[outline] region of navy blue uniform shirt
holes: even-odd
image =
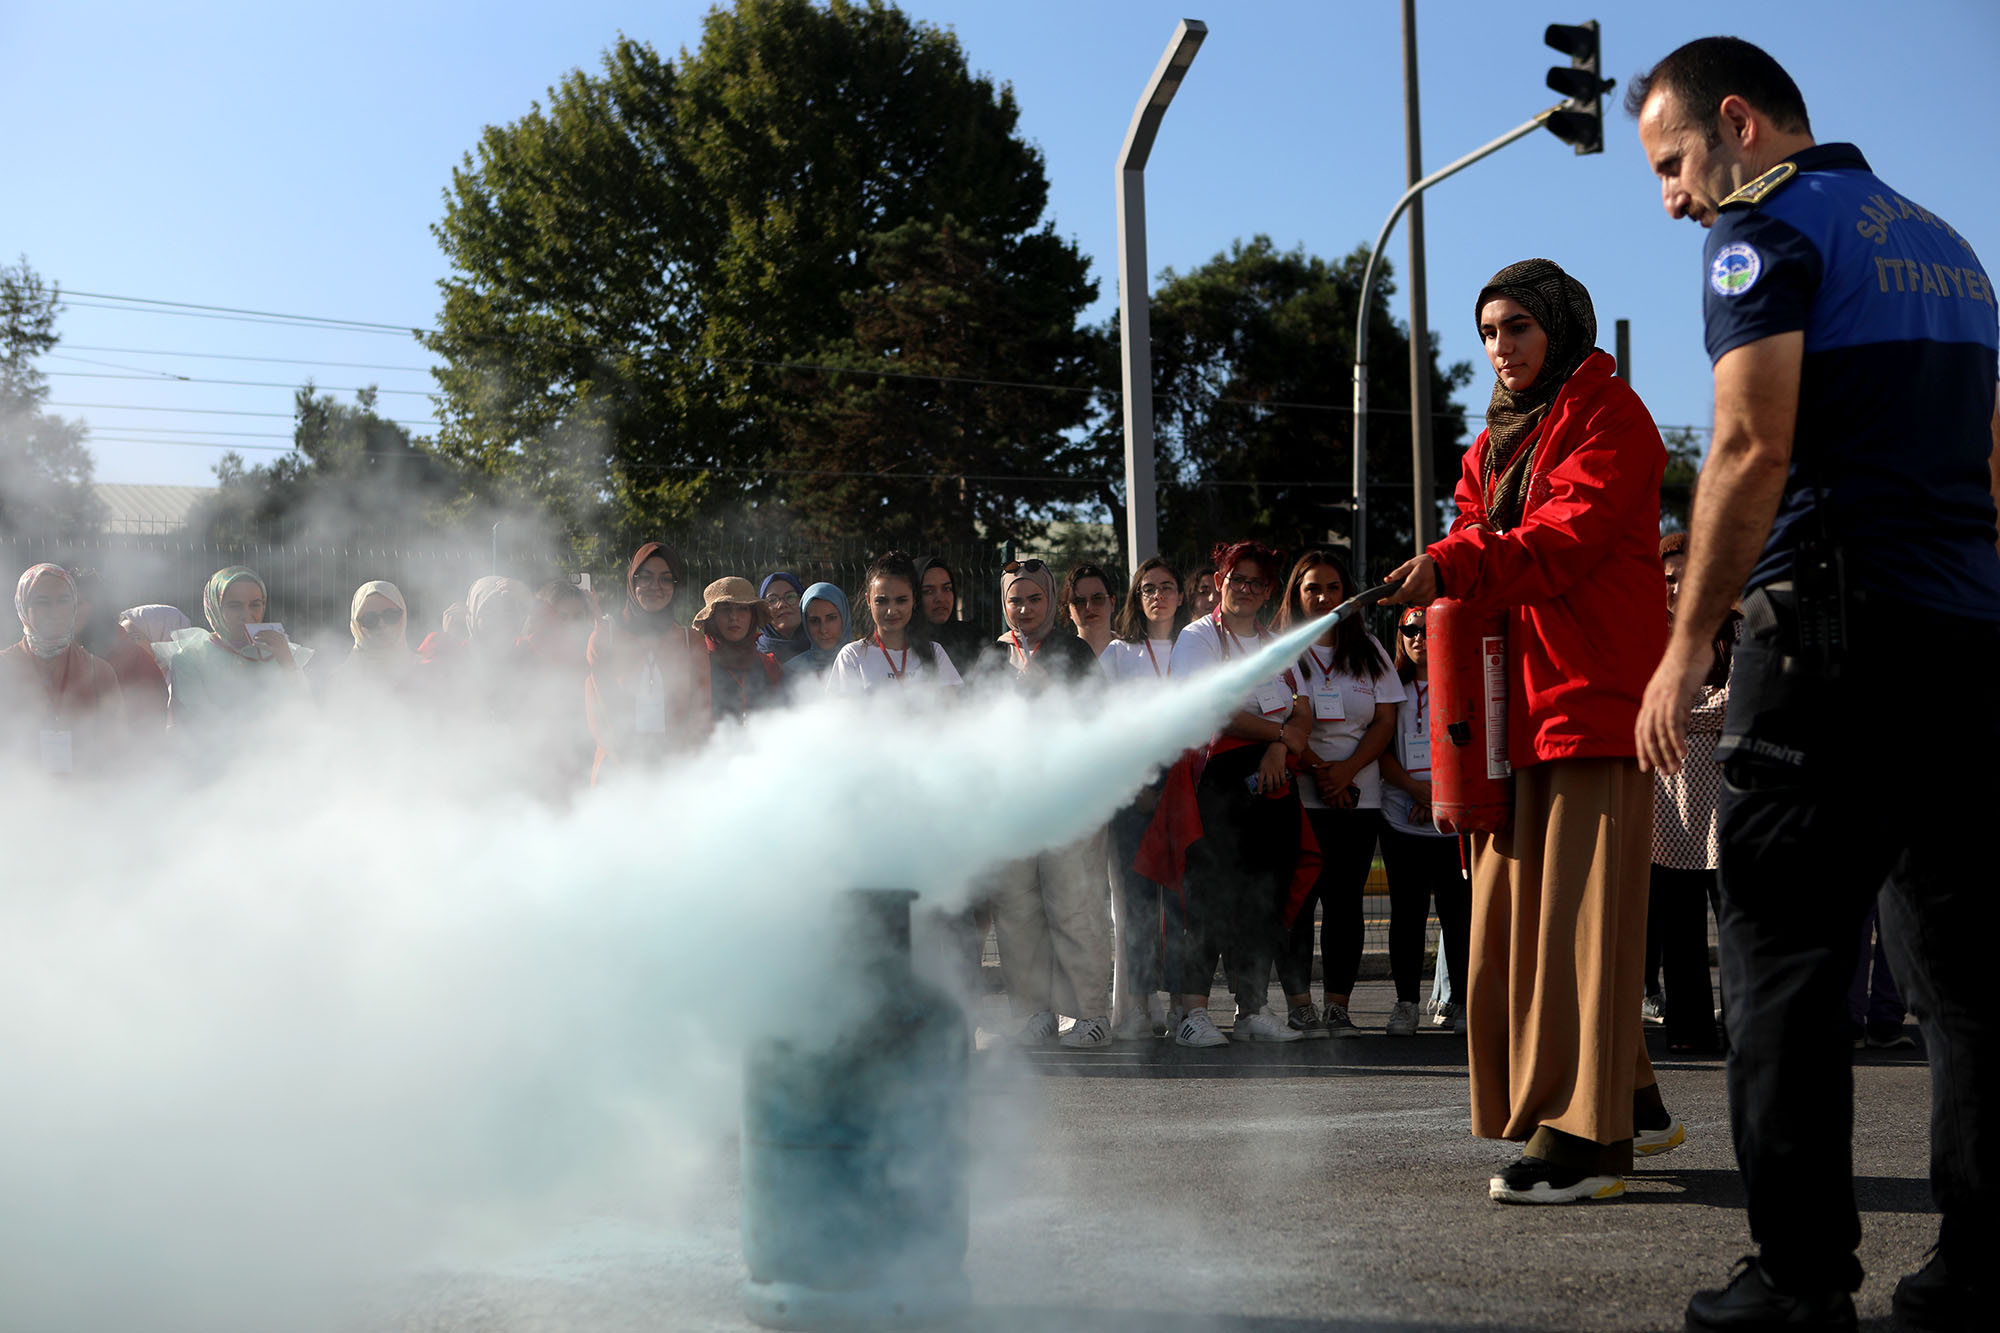
[[[1826,143],[1791,156],[1799,174],[1757,204],[1723,207],[1705,245],[1706,347],[1713,362],[1735,348],[1772,335],[1803,331],[1804,358],[1792,462],[1774,529],[1747,587],[1790,577],[1792,548],[1820,533],[1814,494],[1824,497],[1826,533],[1844,550],[1848,581],[1948,614],[2000,622],[2000,571],[1989,465],[2000,341],[2000,310],[1993,285],[1967,241],[1944,221],[1885,186],[1853,145]]]

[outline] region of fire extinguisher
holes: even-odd
[[[1473,612],[1458,600],[1440,599],[1430,604],[1426,615],[1432,719],[1431,748],[1434,824],[1443,833],[1502,832],[1511,826],[1514,791],[1508,751],[1507,611],[1503,608],[1487,613]]]

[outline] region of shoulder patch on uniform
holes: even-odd
[[[1717,207],[1721,209],[1737,206],[1756,207],[1774,194],[1798,174],[1796,163],[1786,161],[1750,181],[1721,201]]]
[[[1727,298],[1740,296],[1754,285],[1761,274],[1762,263],[1761,256],[1754,246],[1744,242],[1734,242],[1719,249],[1710,261],[1709,280],[1711,288],[1720,296]]]

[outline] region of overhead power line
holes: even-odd
[[[126,355],[151,355],[309,366],[328,368],[397,371],[413,373],[431,373],[435,366],[406,366],[377,363],[359,363],[299,358],[269,357],[169,349],[145,349],[93,346],[62,342],[61,346],[74,350]],[[47,353],[53,357],[61,354]]]
[[[187,383],[239,387],[275,388],[296,391],[305,386],[284,382],[240,381],[178,375],[164,375],[170,380]],[[328,393],[359,393],[371,388],[376,393],[424,397],[434,396],[436,391],[383,388],[375,386],[329,386],[313,385],[314,391]],[[165,374],[121,374],[74,371],[43,372],[50,377],[87,378],[104,380],[151,381]]]
[[[200,415],[219,415],[273,418],[291,420],[296,414],[289,412],[281,412],[153,406],[149,405],[76,403],[49,401],[46,406],[78,410],[107,410],[153,412]],[[399,425],[421,427],[435,427],[437,423],[431,420],[413,420],[381,418]]]

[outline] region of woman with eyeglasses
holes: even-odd
[[[271,711],[288,704],[304,704],[310,696],[302,671],[314,652],[288,640],[281,625],[272,623],[265,585],[257,573],[240,566],[218,570],[204,587],[203,606],[209,628],[180,630],[152,648],[169,681],[168,731],[183,742],[198,742],[217,761],[230,752],[230,744],[268,721]]]
[[[767,576],[759,587],[759,595],[764,601],[769,620],[756,639],[757,651],[769,654],[782,666],[813,645],[803,623],[802,603],[805,585],[798,576],[788,571],[777,571]]]
[[[1301,842],[1301,810],[1289,771],[1289,761],[1305,752],[1312,726],[1311,706],[1290,670],[1260,682],[1208,746],[1193,793],[1202,835],[1185,849],[1186,927],[1177,971],[1184,987],[1175,1039],[1182,1046],[1207,1047],[1228,1042],[1209,1017],[1207,985],[1220,958],[1237,1005],[1233,1034],[1238,1041],[1290,1042],[1304,1035],[1266,1012],[1272,956],[1281,934],[1280,904],[1289,900]],[[1175,640],[1169,675],[1185,676],[1254,654],[1270,636],[1260,618],[1281,561],[1277,553],[1256,542],[1244,541],[1218,548],[1215,559],[1222,586],[1221,602],[1209,615],[1188,622]]]
[[[672,607],[685,575],[681,556],[664,542],[644,542],[629,561],[626,597],[618,613],[599,620],[586,645],[587,675],[584,686],[586,716],[597,747],[591,778],[593,786],[603,783],[611,772],[657,764],[700,747],[713,729],[708,654],[700,636],[674,619]]]
[[[1309,699],[1312,724],[1308,746],[1299,756],[1299,794],[1322,858],[1316,881],[1295,916],[1277,967],[1287,998],[1289,1025],[1307,1037],[1354,1037],[1360,1034],[1348,1011],[1364,943],[1363,898],[1381,827],[1381,776],[1378,761],[1391,742],[1403,689],[1384,649],[1355,614],[1324,630],[1297,662],[1301,692]],[[1329,549],[1307,550],[1293,565],[1281,599],[1278,622],[1281,629],[1328,615],[1354,592],[1343,560]],[[1416,1026],[1415,975],[1396,975],[1398,997],[1385,1028],[1389,1036],[1413,1036]],[[1315,1011],[1310,992],[1314,901],[1320,905],[1324,1012]]]
[[[1057,1037],[1063,1017],[1075,1020],[1059,1040],[1070,1049],[1099,1050],[1112,1042],[1110,1015],[1112,951],[1105,831],[1099,828],[1061,847],[1048,849],[999,867],[986,878],[986,895],[993,909],[1003,981],[1017,1029],[1014,1044],[1034,1047]],[[974,682],[983,690],[1016,689],[1035,696],[1058,685],[1101,684],[1102,674],[1087,645],[1059,628],[1055,578],[1042,560],[1010,560],[1002,570],[1001,598],[1008,629],[979,659]]]
[[[1427,915],[1434,899],[1440,930],[1437,967],[1448,977],[1448,999],[1435,1018],[1437,1026],[1464,1031],[1465,966],[1469,944],[1470,886],[1462,871],[1459,838],[1437,830],[1432,820],[1430,684],[1426,607],[1405,607],[1398,618],[1395,664],[1406,697],[1398,704],[1394,744],[1381,758],[1384,818],[1380,841],[1391,901],[1389,948],[1398,1001],[1414,1000],[1421,969]]]
[[[929,623],[917,607],[918,572],[912,557],[897,549],[878,554],[864,574],[862,606],[857,614],[858,638],[841,648],[826,676],[827,693],[863,693],[886,687],[913,685],[958,687],[963,681],[949,654],[929,634]]]
[[[0,652],[0,715],[6,718],[7,738],[4,757],[25,772],[61,777],[109,771],[126,733],[126,717],[119,680],[112,666],[88,652],[77,640],[79,601],[75,583],[67,569],[46,562],[27,569],[17,582],[15,602],[22,638]]]
[[[1178,895],[1142,875],[1132,866],[1159,798],[1159,780],[1138,791],[1133,802],[1114,815],[1110,825],[1112,868],[1119,969],[1116,981],[1114,1039],[1123,1041],[1167,1034],[1173,996],[1180,989],[1173,965],[1177,962],[1179,936],[1185,925]],[[1115,635],[1098,660],[1110,681],[1161,684],[1167,677],[1174,638],[1188,621],[1177,575],[1167,560],[1155,555],[1138,567],[1115,627]]]
[[[1112,640],[1115,603],[1108,574],[1099,565],[1084,563],[1073,567],[1064,578],[1059,600],[1077,636],[1091,651],[1094,657],[1101,657]]]

